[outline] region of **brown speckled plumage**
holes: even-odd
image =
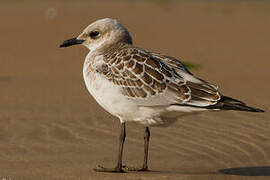
[[[142,49],[133,46],[129,44],[120,44],[103,52],[103,59],[104,63],[102,67],[102,71],[97,71],[103,74],[107,79],[111,81],[117,86],[121,87],[123,95],[129,98],[138,98],[143,99],[160,95],[169,90],[175,94],[175,98],[173,103],[181,104],[194,101],[201,101],[210,105],[215,103],[220,99],[220,95],[217,90],[217,88],[204,81],[200,83],[195,83],[187,81],[176,71],[180,69],[186,73],[192,75],[181,62],[174,58],[156,53],[152,53]]]

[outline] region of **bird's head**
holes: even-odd
[[[70,39],[64,41],[60,46],[61,47],[66,47],[79,44],[83,45],[89,49],[91,51],[93,51],[111,46],[118,43],[125,43],[132,44],[132,40],[130,35],[126,28],[117,21],[117,20],[109,18],[105,18],[105,19],[98,20],[92,23],[87,27],[85,28],[81,34],[77,37]]]

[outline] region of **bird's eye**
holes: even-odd
[[[90,33],[90,37],[93,38],[99,37],[97,36],[100,34],[99,31],[91,31]]]

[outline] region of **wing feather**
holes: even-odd
[[[217,87],[205,81],[195,77],[180,61],[172,57],[156,53],[152,53],[135,47],[127,47],[121,49],[116,53],[107,54],[105,57],[105,61],[109,72],[103,73],[105,77],[113,82],[117,86],[119,86],[122,90],[123,95],[129,98],[148,100],[151,98],[156,98],[161,95],[165,95],[162,104],[167,105],[173,104],[186,105],[191,105],[200,107],[209,106],[217,103],[221,96],[217,90]]]

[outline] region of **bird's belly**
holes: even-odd
[[[136,104],[132,103],[129,99],[122,95],[121,90],[120,88],[116,86],[111,82],[106,79],[101,75],[97,73],[93,73],[89,74],[84,73],[84,77],[85,83],[87,88],[90,93],[98,103],[100,105],[107,111],[113,115],[119,118],[120,118],[120,120],[132,119],[136,118],[133,116],[136,114],[137,108]]]
[[[138,105],[135,100],[127,97],[122,94],[120,87],[116,86],[110,81],[109,81],[101,75],[97,73],[92,72],[87,74],[85,70],[83,74],[85,82],[87,88],[90,93],[98,103],[100,105],[107,111],[113,115],[117,117],[123,122],[136,122],[142,124],[146,126],[157,126],[162,125],[166,126],[174,122],[181,116],[183,112],[191,112],[195,110],[187,110],[180,107],[175,107],[180,109],[175,109],[169,106],[160,107],[158,106],[155,107]]]
[[[154,125],[163,124],[158,117],[160,110],[151,108],[143,107],[138,106],[134,100],[130,99],[121,94],[121,89],[97,73],[87,73],[86,74],[84,70],[84,77],[85,83],[87,88],[90,93],[98,103],[101,106],[107,111],[113,115],[117,117],[123,122],[136,122],[147,126]]]

